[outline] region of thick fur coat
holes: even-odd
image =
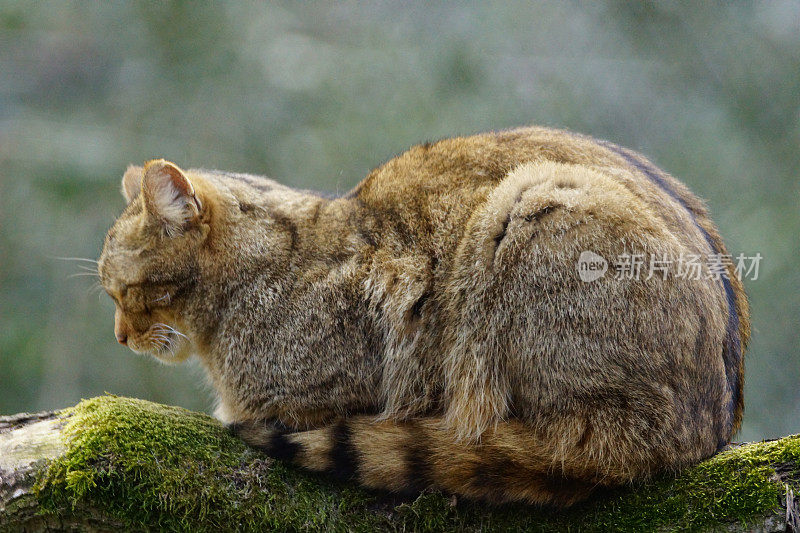
[[[635,152],[584,136],[542,128],[526,128],[420,144],[374,170],[346,196],[335,198],[289,188],[263,177],[207,170],[183,170],[161,159],[128,169],[122,183],[128,206],[109,232],[98,267],[103,284],[116,303],[116,336],[122,344],[171,362],[199,356],[219,397],[217,416],[253,445],[312,470],[329,471],[381,490],[414,491],[434,487],[473,498],[564,505],[580,500],[599,487],[619,485],[695,463],[726,445],[742,421],[743,349],[749,336],[748,307],[742,286],[728,261],[721,277],[702,261],[698,276],[681,275],[675,264],[656,275],[646,275],[650,258],[711,257],[728,254],[703,205],[685,186]],[[588,251],[608,261],[606,274],[585,282],[579,272],[581,254]],[[626,255],[644,257],[642,275],[622,275]]]

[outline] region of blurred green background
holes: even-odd
[[[758,280],[747,282],[755,328],[747,360],[746,411],[742,440],[800,432],[800,352],[797,321],[800,310],[798,175],[800,168],[800,3],[794,1],[695,3],[691,9],[676,3],[380,3],[271,4],[219,2],[93,3],[0,2],[0,414],[61,407],[105,391],[205,410],[211,409],[211,393],[197,364],[167,367],[115,344],[113,333],[113,305],[106,296],[93,293],[91,277],[69,277],[80,270],[61,256],[97,258],[105,231],[123,207],[118,184],[126,165],[162,155],[182,165],[265,174],[295,187],[347,191],[373,167],[416,142],[532,123],[573,129],[641,150],[707,200],[731,252],[763,255]]]

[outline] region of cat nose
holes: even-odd
[[[118,342],[123,345],[127,345],[128,335],[127,336],[128,326],[125,321],[121,311],[118,306],[115,311],[115,315],[114,330],[115,336]]]

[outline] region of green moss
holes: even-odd
[[[377,529],[408,531],[479,530],[486,531],[639,531],[665,527],[678,530],[715,529],[728,523],[754,521],[778,508],[786,487],[775,471],[779,464],[785,480],[794,489],[800,457],[800,436],[730,449],[674,478],[664,478],[629,489],[610,492],[569,510],[547,510],[519,505],[493,507],[455,500],[435,492],[403,502],[278,463],[248,448],[208,416],[139,400],[108,396],[87,400],[69,410],[64,433],[67,443],[67,453],[52,463],[37,482],[37,494],[44,512],[63,514],[76,507],[97,506],[129,526],[188,531],[245,530],[295,531],[299,530],[370,531]]]

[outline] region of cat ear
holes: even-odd
[[[133,165],[129,165],[122,179],[121,190],[123,196],[128,204],[141,192],[141,184],[144,171],[143,167]]]
[[[174,164],[162,159],[148,161],[145,166],[141,187],[145,205],[147,211],[163,223],[168,234],[172,235],[179,232],[188,223],[194,220],[200,215],[201,205],[195,194],[193,186],[182,170]]]

